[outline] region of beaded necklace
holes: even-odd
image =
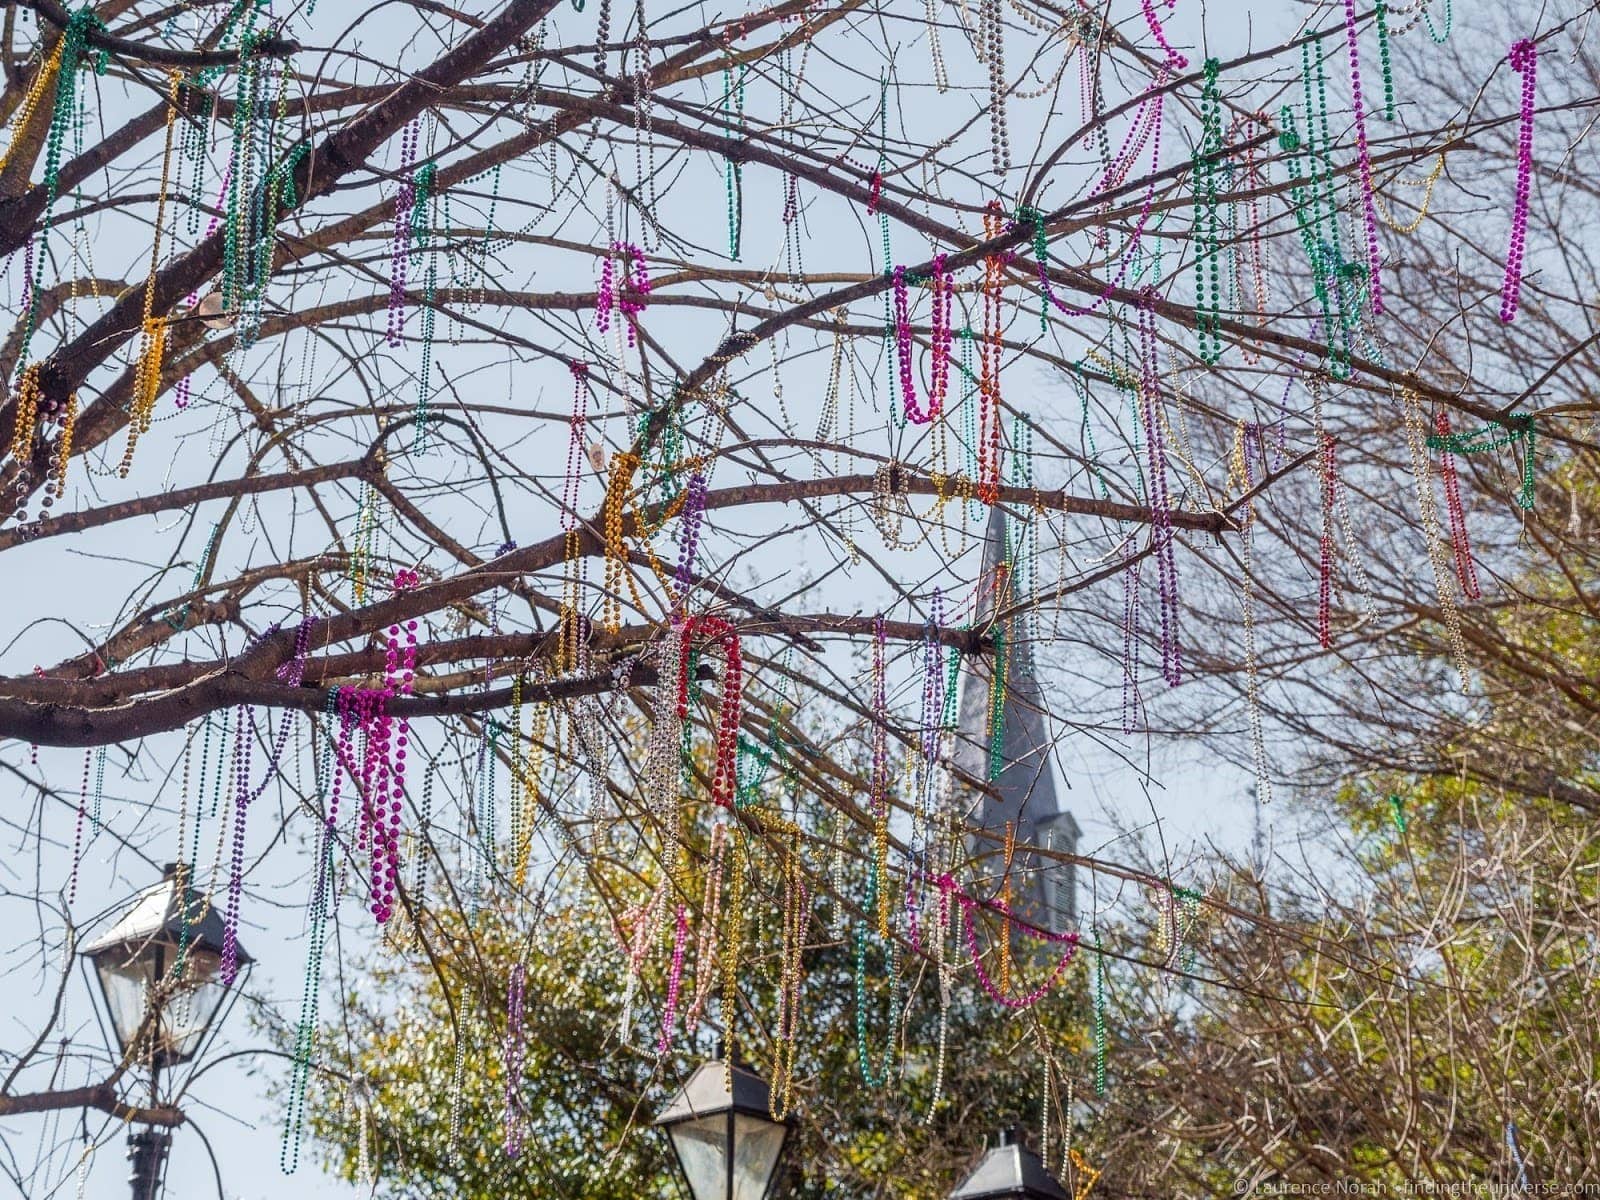
[[[1538,45],[1531,39],[1520,39],[1511,46],[1508,61],[1514,71],[1521,76],[1521,97],[1517,152],[1517,174],[1510,236],[1501,295],[1500,319],[1508,323],[1515,319],[1519,305],[1533,164],[1532,151]]]
[[[1470,432],[1429,435],[1426,441],[1427,447],[1447,452],[1471,454],[1488,451],[1521,442],[1523,446],[1521,485],[1514,501],[1523,510],[1532,510],[1535,498],[1535,466],[1536,432],[1530,414],[1514,413],[1504,423],[1492,422]]]
[[[1416,486],[1423,537],[1444,622],[1449,650],[1463,689],[1470,688],[1468,666],[1457,604],[1453,571],[1444,558],[1440,543],[1435,498],[1428,455],[1420,399],[1412,389],[1403,386],[1400,395],[1405,434]]]
[[[1318,153],[1312,110],[1308,102],[1307,132],[1303,140],[1298,132],[1292,106],[1285,105],[1280,111],[1281,132],[1278,143],[1287,163],[1296,222],[1311,270],[1314,289],[1321,311],[1320,325],[1326,339],[1328,374],[1337,379],[1348,378],[1350,372],[1348,327],[1343,318],[1342,306],[1336,310],[1333,286],[1337,287],[1342,256],[1336,207],[1330,197],[1324,204],[1330,170],[1325,153]],[[1316,60],[1318,87],[1322,87],[1320,60]],[[1301,157],[1309,167],[1309,176],[1302,173]],[[1303,47],[1308,71],[1312,58]]]
[[[1152,512],[1152,535],[1158,574],[1163,675],[1170,686],[1177,686],[1183,679],[1178,635],[1178,602],[1176,565],[1163,426],[1160,416],[1160,382],[1153,291],[1145,290],[1138,311],[1139,330],[1143,353],[1143,368],[1140,384],[1140,398],[1149,468],[1147,492]]]
[[[514,1159],[521,1154],[525,1137],[525,1120],[520,1097],[525,1055],[524,1005],[526,977],[526,965],[519,961],[512,966],[507,984],[507,1024],[503,1058],[505,1072],[503,1121],[505,1150],[508,1157]]]
[[[1334,515],[1338,478],[1334,437],[1322,431],[1318,434],[1319,446],[1318,454],[1321,480],[1321,507],[1319,549],[1319,577],[1317,623],[1319,645],[1325,650],[1331,647],[1331,606],[1334,554]]]
[[[944,873],[929,881],[936,886],[944,902],[959,910],[962,915],[970,961],[979,984],[991,999],[1006,1008],[1019,1011],[1032,1007],[1048,993],[1074,959],[1080,936],[1076,931],[1055,933],[1036,926],[1016,915],[1004,900],[978,901],[960,889],[952,875]],[[976,931],[977,915],[983,912],[993,912],[1001,918],[1002,936],[996,939],[1003,963],[1009,956],[1004,952],[1013,927],[1036,942],[1063,947],[1062,955],[1041,984],[1026,993],[1014,996],[993,980],[985,969]],[[913,950],[920,955],[926,954],[916,920],[916,910],[912,906],[908,911],[908,934]]]
[[[697,1030],[713,986],[717,979],[718,933],[721,921],[722,886],[730,825],[720,821],[712,826],[708,848],[708,859],[704,883],[700,922],[695,951],[695,980],[690,1002],[684,1016],[685,1033],[692,1038]]]
[[[1194,193],[1196,325],[1199,342],[1199,357],[1208,364],[1216,364],[1221,357],[1222,347],[1219,323],[1220,299],[1220,263],[1224,241],[1219,212],[1218,185],[1223,149],[1221,105],[1218,87],[1219,59],[1209,57],[1204,63],[1201,105],[1202,131],[1193,156]]]
[[[1121,185],[1148,143],[1151,148],[1151,161],[1145,193],[1131,231],[1120,252],[1117,271],[1087,306],[1077,306],[1057,296],[1048,275],[1048,263],[1038,251],[1041,245],[1036,232],[1036,265],[1040,289],[1050,303],[1063,314],[1075,318],[1094,314],[1106,303],[1140,261],[1138,251],[1154,206],[1156,180],[1160,173],[1165,86],[1169,76],[1169,68],[1163,67],[1157,73],[1142,98],[1116,157],[1111,162],[1093,194],[1110,192]],[[1017,224],[1032,223],[1037,227],[1043,218],[1035,210],[1019,209]]]
[[[407,268],[410,255],[410,241],[412,230],[412,213],[416,199],[415,186],[411,174],[420,135],[420,120],[415,118],[402,130],[400,168],[401,182],[395,196],[394,227],[391,241],[390,290],[387,323],[387,342],[393,348],[403,344]]]
[[[791,832],[784,857],[783,870],[785,893],[780,949],[777,1014],[775,1023],[773,1083],[769,1097],[769,1113],[774,1121],[782,1122],[793,1108],[796,1064],[799,1044],[804,943],[809,914],[807,890],[802,873],[798,843],[799,829],[791,826]]]
[[[1006,114],[1007,91],[1004,62],[1004,33],[1000,0],[979,0],[977,57],[988,69],[991,146],[991,164],[994,174],[1003,177],[1010,164],[1010,150]]]
[[[876,900],[876,921],[879,938],[888,940],[891,905],[888,885],[889,765],[888,761],[886,637],[884,617],[880,614],[874,620],[871,685],[871,764],[869,809],[873,824],[872,879],[882,881],[882,885],[870,888]]]
[[[689,717],[689,681],[692,673],[688,665],[691,638],[697,633],[720,645],[725,662],[720,691],[718,724],[715,733],[715,755],[711,781],[710,800],[713,805],[733,809],[737,792],[737,744],[742,711],[741,699],[743,667],[739,633],[729,622],[717,616],[703,614],[687,619],[678,680],[677,711],[680,721],[687,722]]]
[[[725,155],[723,167],[727,207],[728,237],[728,258],[735,262],[739,261],[742,235],[743,200],[742,179],[742,161]],[[745,94],[748,64],[741,62],[738,67],[736,83],[731,59],[723,72],[723,91],[721,102],[724,126],[736,140],[742,140],[744,132]]]
[[[579,609],[583,571],[578,535],[578,508],[584,448],[588,385],[588,364],[575,359],[568,365],[574,382],[561,520],[564,537],[564,577],[558,669],[568,673],[576,668],[582,647]]]
[[[1380,276],[1381,263],[1374,193],[1372,160],[1368,143],[1360,72],[1356,6],[1354,0],[1344,0],[1345,26],[1351,79],[1352,113],[1356,136],[1361,203],[1361,215],[1367,251],[1368,291],[1372,313],[1377,314],[1384,312]]]
[[[1139,658],[1138,653],[1141,558],[1134,554],[1131,536],[1120,544],[1120,555],[1123,559],[1122,682],[1121,714],[1123,734],[1131,734],[1136,729],[1143,701],[1139,689]]]
[[[980,367],[976,440],[977,496],[983,503],[993,505],[998,498],[1001,467],[1001,439],[1002,399],[1000,389],[1000,372],[1003,349],[1003,300],[1007,255],[1004,251],[996,251],[985,256],[983,291],[983,331],[980,346]],[[994,240],[1004,232],[1005,222],[998,202],[990,201],[984,215],[984,240]]]
[[[143,299],[141,349],[135,374],[134,393],[129,413],[128,438],[119,468],[119,475],[125,479],[128,474],[138,436],[150,429],[156,400],[161,388],[167,321],[154,313],[154,298],[157,272],[159,267],[167,192],[170,175],[174,132],[181,76],[175,71],[170,73],[161,177],[157,198],[150,266]]]
[[[664,1056],[670,1051],[672,1044],[672,1035],[681,988],[684,955],[689,933],[685,906],[681,902],[676,909],[672,955],[669,971],[667,992],[657,1044],[657,1053]]]
[[[45,201],[39,220],[40,236],[38,256],[43,261],[45,241],[51,226],[50,216],[59,194],[60,165],[69,132],[81,131],[84,104],[78,89],[78,76],[87,59],[96,75],[104,75],[108,57],[107,51],[91,51],[88,42],[89,34],[103,31],[104,25],[91,6],[71,12],[54,51],[37,74],[18,114],[12,141],[0,163],[2,170],[24,138],[24,134],[46,90],[53,82],[55,92],[46,141],[43,172]],[[23,308],[23,334],[16,362],[26,363],[38,316],[39,290],[32,285],[32,270],[28,270]],[[27,259],[31,263],[35,250],[31,238],[27,246]]]
[[[237,933],[243,881],[246,820],[250,799],[249,778],[251,751],[254,738],[253,709],[241,704],[236,708],[237,722],[233,753],[233,767],[236,801],[234,820],[232,850],[219,977],[226,986],[231,986],[237,975]]]
[[[302,986],[300,1017],[297,1025],[285,1125],[280,1151],[280,1165],[286,1174],[293,1174],[297,1169],[306,1128],[306,1094],[314,1055],[320,996],[320,976],[327,921],[332,905],[334,873],[332,825],[334,809],[330,804],[328,817],[319,833],[312,894],[308,913],[307,954]],[[330,692],[329,707],[330,716],[337,692],[337,687]],[[318,798],[322,796],[322,781],[327,779],[326,771],[317,785]]]
[[[1440,472],[1443,480],[1456,576],[1463,595],[1470,600],[1481,599],[1481,592],[1466,526],[1466,519],[1453,455],[1449,449],[1451,433],[1448,411],[1442,407],[1435,413],[1435,433],[1440,450]],[[1430,445],[1436,440],[1429,438]]]
[[[883,1050],[875,1067],[869,1047],[867,1024],[868,992],[866,958],[867,922],[859,922],[855,934],[855,1016],[857,1060],[863,1082],[868,1088],[877,1089],[887,1082],[894,1052],[893,1015],[897,1008],[899,984],[899,945],[892,939],[887,944],[885,967],[888,980],[886,1003],[888,1032]],[[869,914],[877,910],[880,879],[875,860],[869,870],[868,885],[863,911]]]
[[[419,455],[428,449],[430,428],[429,406],[432,392],[433,349],[436,323],[437,257],[431,250],[431,232],[434,222],[434,187],[437,165],[430,161],[418,168],[415,174],[415,199],[411,212],[412,234],[412,255],[426,254],[427,259],[420,333],[422,345],[418,381],[413,452]]]

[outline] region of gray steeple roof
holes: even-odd
[[[1073,818],[1059,803],[1050,756],[1052,743],[1045,714],[1045,696],[1035,669],[1033,649],[1020,620],[989,630],[1003,634],[1004,652],[968,660],[960,704],[955,762],[970,776],[990,782],[994,794],[978,793],[968,819],[992,835],[990,839],[974,839],[973,849],[979,893],[998,895],[1006,879],[1002,846],[1009,825],[1015,829],[1016,844],[1074,852],[1079,831]],[[1013,909],[1040,924],[1059,931],[1075,914],[1073,870],[1018,851],[1012,862],[1009,880]],[[1008,518],[1004,508],[992,506],[985,540],[976,627],[982,629],[1016,602],[1009,585]],[[989,781],[992,682],[997,657],[1006,673],[998,776]]]

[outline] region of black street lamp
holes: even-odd
[[[789,1124],[771,1119],[769,1084],[748,1068],[714,1059],[701,1065],[653,1122],[666,1130],[679,1167],[694,1200],[769,1200],[777,1180],[779,1161],[789,1133]]]
[[[995,1145],[986,1152],[975,1168],[949,1196],[949,1200],[1070,1200],[1068,1194],[1051,1174],[1038,1156],[1026,1148],[1014,1130],[1003,1130]]]
[[[189,867],[169,863],[160,882],[139,894],[109,930],[89,942],[80,953],[93,967],[119,1056],[125,1061],[149,1067],[152,1106],[159,1106],[161,1072],[192,1060],[205,1045],[233,992],[220,976],[224,937],[223,921],[206,897],[189,885]],[[152,1127],[129,1134],[133,1200],[156,1200],[171,1134]],[[247,970],[252,958],[236,943],[237,963]]]

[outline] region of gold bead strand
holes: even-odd
[[[149,274],[147,278],[142,309],[142,340],[129,419],[128,439],[119,467],[119,477],[127,478],[139,436],[150,428],[155,403],[160,391],[166,336],[166,319],[154,314],[155,287],[160,258],[165,210],[170,177],[181,74],[172,70],[169,78],[163,159],[157,201]]]

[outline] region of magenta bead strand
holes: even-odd
[[[1514,321],[1519,308],[1533,162],[1532,153],[1537,63],[1537,45],[1532,39],[1522,39],[1513,44],[1508,55],[1509,64],[1521,77],[1521,103],[1517,157],[1517,173],[1512,221],[1501,296],[1500,319],[1507,323]]]

